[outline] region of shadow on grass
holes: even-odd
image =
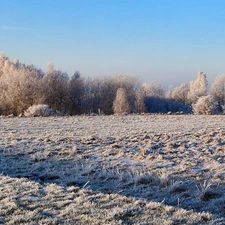
[[[160,202],[175,207],[198,212],[207,212],[217,216],[224,216],[225,202],[224,186],[210,183],[210,180],[203,182],[197,182],[198,176],[190,178],[190,174],[180,173],[173,175],[166,175],[167,168],[160,168],[159,170],[149,171],[139,164],[135,165],[125,165],[106,162],[99,162],[92,158],[75,157],[65,154],[60,155],[53,153],[45,154],[34,157],[33,153],[28,154],[22,153],[16,153],[16,151],[8,151],[8,154],[1,150],[0,155],[0,173],[15,178],[26,178],[33,181],[38,182],[42,185],[53,183],[63,187],[76,186],[80,188],[89,189],[95,192],[100,192],[106,194],[119,194],[128,197],[147,201]],[[8,146],[8,148],[17,148],[14,146]]]

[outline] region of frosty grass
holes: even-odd
[[[116,224],[172,224],[224,224],[225,206],[225,116],[181,115],[129,115],[127,116],[85,116],[63,117],[33,118],[15,118],[0,117],[0,224]]]

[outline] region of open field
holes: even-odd
[[[34,118],[14,118],[0,117],[0,224],[113,224],[117,225],[122,224],[168,224],[225,224],[225,116],[177,115],[129,115],[127,116],[86,116],[64,117]]]

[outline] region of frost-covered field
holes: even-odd
[[[0,224],[122,224],[225,224],[225,116],[167,115],[130,115],[128,116],[88,116],[39,118],[0,118]]]

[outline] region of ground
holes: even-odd
[[[85,116],[34,118],[0,117],[0,224],[123,224],[225,224],[225,163],[225,123],[224,116],[184,115],[126,115],[122,116]]]

